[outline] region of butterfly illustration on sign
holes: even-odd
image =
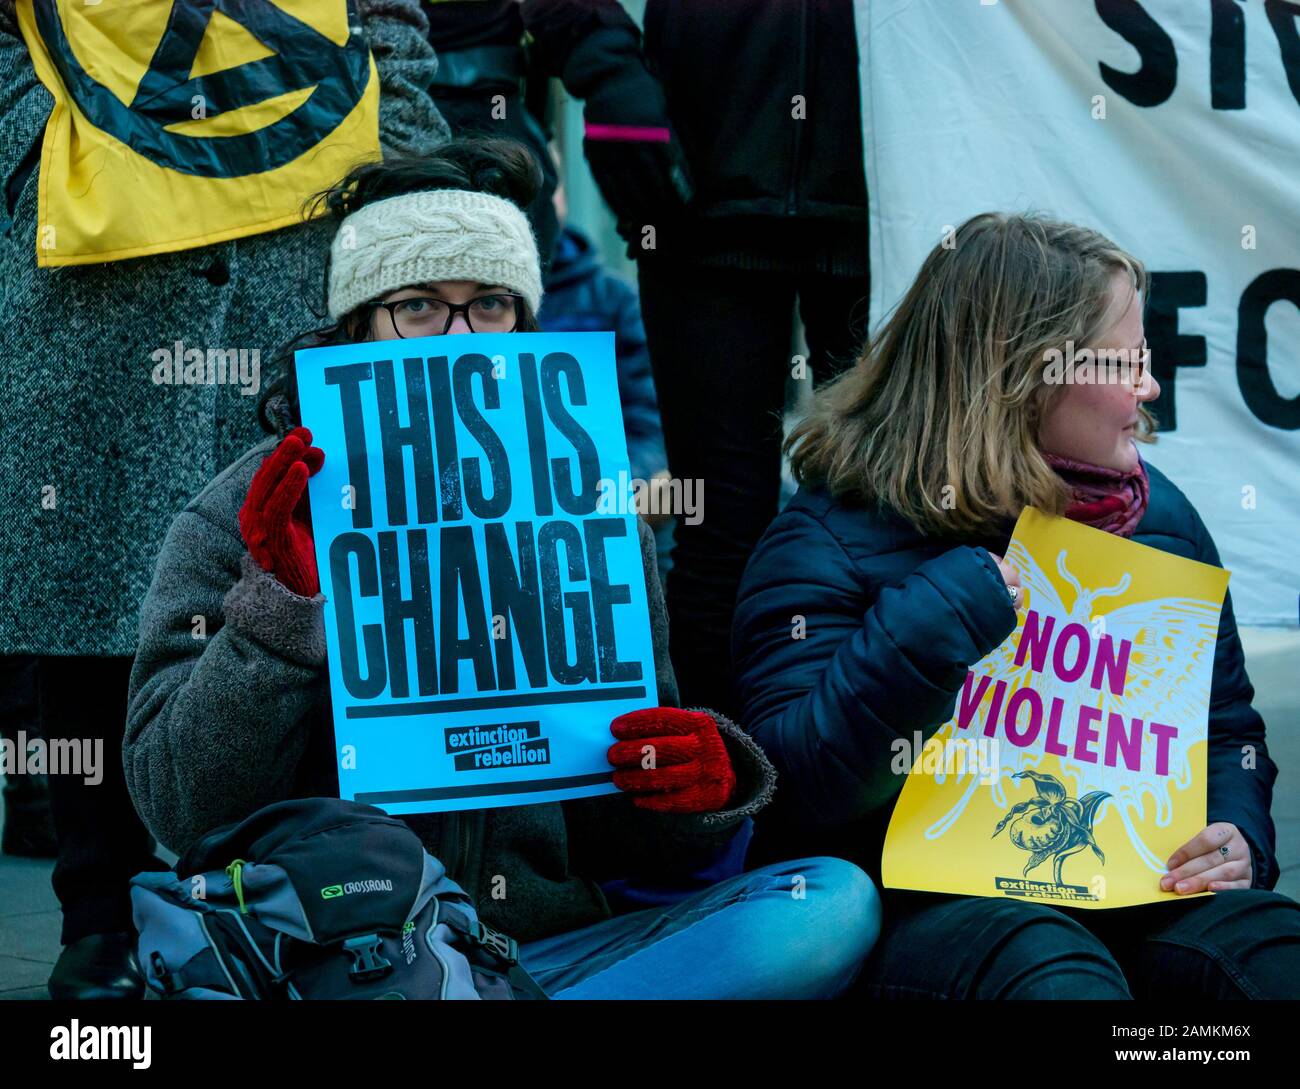
[[[976,672],[1005,683],[1007,695],[1031,683],[1047,707],[1055,696],[1076,707],[1085,691],[1088,704],[1099,708],[1104,723],[1112,711],[1127,718],[1177,724],[1177,734],[1168,742],[1168,774],[1157,774],[1153,751],[1157,740],[1147,731],[1142,732],[1140,771],[1061,756],[1061,772],[1074,778],[1078,796],[1103,792],[1094,815],[1098,824],[1113,807],[1138,855],[1152,871],[1164,873],[1164,863],[1144,842],[1134,822],[1144,820],[1148,803],[1155,806],[1155,826],[1165,828],[1173,817],[1173,788],[1186,789],[1192,781],[1189,748],[1205,738],[1211,669],[1201,667],[1204,656],[1214,654],[1220,610],[1209,602],[1177,597],[1150,599],[1098,614],[1097,602],[1127,592],[1132,580],[1127,572],[1114,585],[1087,590],[1069,569],[1067,549],[1058,552],[1056,566],[1061,580],[1075,592],[1067,609],[1052,580],[1018,541],[1012,541],[1006,559],[1020,572],[1025,593],[1020,630],[976,667]],[[1104,683],[1098,690],[1060,680],[1051,669],[1034,673],[1028,653],[1016,664],[1017,651],[1028,610],[1036,611],[1043,625],[1052,617],[1058,631],[1070,624],[1083,625],[1095,640],[1108,636],[1115,646],[1131,643],[1122,695],[1117,695]],[[1003,780],[1035,768],[1045,756],[1042,739],[1023,747],[1001,743],[996,777],[990,787],[995,804],[1005,810],[1009,805]],[[960,798],[944,816],[926,828],[926,839],[938,839],[960,819],[982,778],[961,768],[956,781],[969,779]],[[960,733],[954,717],[935,736],[945,741]]]
[[[181,173],[211,178],[234,178],[275,170],[313,149],[345,119],[364,95],[370,78],[369,55],[354,0],[345,0],[349,34],[342,46],[269,0],[174,0],[166,26],[129,104],[91,76],[73,50],[57,0],[33,0],[36,25],[69,94],[90,122],[156,164]],[[191,120],[194,102],[204,103],[204,117],[216,117],[297,91],[309,92],[297,106],[273,122],[251,131],[204,136],[172,131],[171,127]],[[216,12],[238,24],[273,54],[214,72],[191,76],[201,45]]]

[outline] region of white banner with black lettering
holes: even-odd
[[[1231,593],[1240,624],[1297,625],[1300,525],[1300,2],[1280,0],[856,0],[871,216],[872,316],[876,322],[899,301],[927,252],[953,227],[979,212],[1037,210],[1097,228],[1144,261],[1153,275],[1146,324],[1153,366],[1164,391],[1155,407],[1162,433],[1142,454],[1169,475],[1199,509],[1233,575]]]

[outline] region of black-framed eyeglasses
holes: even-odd
[[[1150,369],[1150,349],[1145,345],[1134,354],[1130,364],[1130,377],[1134,386],[1140,388],[1145,384],[1147,373]]]
[[[1150,351],[1145,345],[1139,349],[1122,349],[1112,353],[1107,350],[1098,350],[1097,367],[1098,381],[1125,383],[1133,386],[1135,390],[1141,390],[1145,383],[1147,374],[1150,369],[1149,361]]]
[[[454,303],[428,296],[415,297],[389,302],[373,302],[371,307],[388,311],[397,336],[404,339],[446,334],[456,314],[463,314],[471,332],[513,332],[517,330],[522,314],[522,296],[514,293],[494,293],[475,298],[465,303]]]

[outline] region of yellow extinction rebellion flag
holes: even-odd
[[[300,221],[304,199],[337,181],[356,163],[380,158],[378,130],[379,80],[352,0],[17,0],[20,25],[38,76],[56,100],[44,133],[39,176],[37,262],[42,267],[97,263],[180,250],[279,229]]]
[[[1019,899],[1085,908],[1120,907],[1175,898],[1158,887],[1168,857],[1206,826],[1207,738],[1211,673],[1229,572],[1028,508],[1018,521],[1006,558],[1021,574],[1023,590],[1016,631],[968,673],[951,719],[923,744],[895,742],[895,771],[907,776],[886,836],[881,873],[886,887]]]

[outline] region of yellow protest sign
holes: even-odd
[[[85,264],[174,251],[278,229],[300,221],[304,199],[336,181],[356,163],[380,158],[378,131],[379,83],[353,0],[260,0],[256,3],[210,0],[17,0],[19,23],[37,74],[55,100],[42,140],[38,197],[37,261],[42,266]]]
[[[1229,573],[1029,508],[1018,521],[1006,559],[1020,571],[1024,588],[1015,633],[968,672],[952,718],[925,744],[897,745],[897,771],[907,776],[888,829],[881,865],[886,887],[1021,899],[1090,908],[1119,907],[1170,899],[1158,886],[1166,858],[1206,825],[1206,767],[1208,707],[1218,626]]]

